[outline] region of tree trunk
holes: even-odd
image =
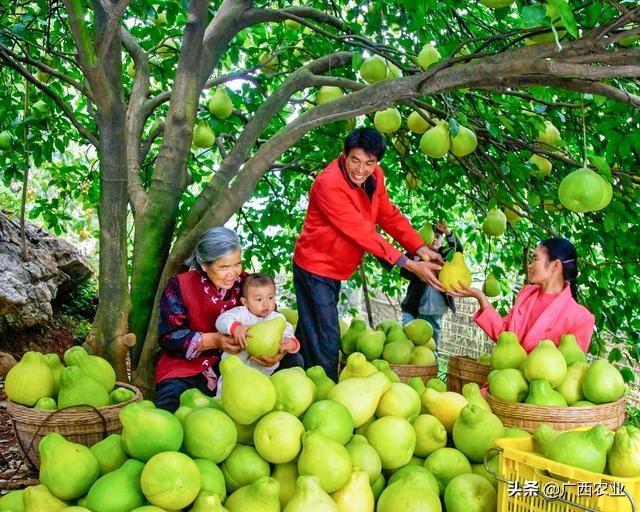
[[[110,119],[100,119],[100,179],[101,193],[98,212],[100,225],[99,264],[99,304],[92,329],[86,343],[92,351],[105,357],[113,363],[119,380],[127,380],[125,360],[117,361],[113,358],[119,351],[118,347],[125,343],[124,337],[128,332],[127,326],[130,305],[127,276],[127,237],[126,228],[128,197],[127,188],[126,162],[121,150],[124,144],[124,123],[116,116]]]
[[[133,384],[140,388],[145,397],[152,397],[154,392],[153,378],[157,361],[160,351],[158,344],[158,324],[160,313],[159,304],[161,295],[169,279],[183,269],[182,263],[185,258],[183,254],[174,251],[167,260],[155,291],[152,304],[149,311],[150,314],[146,337],[138,340],[140,354],[133,378]],[[232,216],[237,209],[235,205],[226,204],[217,209],[217,217],[222,224]]]
[[[127,268],[127,241],[128,185],[127,165],[125,124],[126,114],[120,56],[120,39],[116,34],[103,58],[101,80],[94,89],[104,86],[111,92],[99,101],[96,118],[100,137],[99,155],[100,165],[100,194],[98,214],[100,226],[99,261],[99,303],[92,329],[85,343],[88,348],[108,359],[114,367],[118,381],[128,381],[126,361],[127,348],[134,340],[128,333],[128,318],[130,307]],[[102,17],[96,14],[96,26],[102,26]]]
[[[131,279],[131,300],[130,329],[138,341],[132,352],[132,366],[137,367],[151,317],[159,281],[169,253],[181,194],[176,192],[177,197],[152,197],[148,202],[143,214],[137,218],[135,225],[134,255]]]
[[[142,347],[142,341],[146,338],[159,283],[170,249],[183,191],[188,185],[189,177],[186,170],[197,112],[200,93],[204,84],[200,76],[200,64],[207,19],[207,2],[203,0],[189,4],[189,20],[186,27],[167,118],[165,124],[164,136],[146,206],[136,217],[136,223],[131,287],[132,309],[130,325],[139,343],[132,352],[134,368],[139,363]]]

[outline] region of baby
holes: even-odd
[[[243,295],[240,300],[243,306],[238,306],[224,312],[218,317],[215,326],[218,331],[224,334],[232,335],[242,347],[246,347],[247,334],[248,328],[259,322],[270,320],[276,317],[280,317],[284,319],[283,315],[275,311],[276,303],[275,299],[276,291],[275,283],[272,277],[262,273],[256,273],[246,276],[243,286]],[[294,334],[293,327],[287,321],[279,350],[291,353],[298,352],[300,345]],[[245,349],[236,355],[246,364],[261,371],[267,375],[271,375],[278,367],[279,363],[266,367],[254,362]],[[221,378],[218,378],[217,396],[220,396],[221,384]],[[221,358],[225,359],[230,354],[224,353]]]

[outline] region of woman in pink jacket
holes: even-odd
[[[578,256],[575,249],[569,240],[561,238],[552,238],[543,241],[538,245],[533,255],[533,259],[528,267],[528,279],[531,284],[524,286],[517,296],[513,307],[504,318],[495,310],[481,290],[460,285],[457,290],[449,294],[459,297],[473,297],[478,300],[480,307],[473,320],[495,341],[501,332],[507,330],[517,334],[523,347],[529,352],[534,349],[541,339],[551,339],[558,345],[562,334],[573,334],[582,350],[586,353],[589,347],[594,327],[595,319],[588,309],[576,302],[576,285]]]

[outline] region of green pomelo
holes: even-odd
[[[440,421],[434,416],[426,414],[421,414],[413,421],[412,426],[416,435],[416,445],[414,450],[414,454],[420,457],[426,457],[431,453],[438,449],[445,447],[447,443],[447,431]]]
[[[221,395],[221,400],[225,411],[235,422],[245,425],[253,424],[261,417],[274,409],[277,397],[276,389],[270,378],[258,370],[245,365],[238,357],[232,355],[220,362],[220,369],[224,382]]]
[[[134,509],[147,503],[140,486],[140,478],[145,464],[134,459],[129,459],[119,468],[100,477],[91,487],[87,495],[86,502],[87,507],[93,512],[129,512]]]
[[[109,436],[90,447],[90,449],[98,462],[101,475],[114,471],[124,464],[128,457],[122,445],[122,436],[119,434],[110,434]]]
[[[452,437],[455,447],[464,454],[469,460],[477,463],[483,461],[485,456],[490,449],[495,448],[495,440],[504,437],[504,427],[500,419],[491,412],[484,409],[474,404],[469,404],[462,409],[460,414],[454,425],[452,432]]]
[[[373,422],[367,429],[366,438],[380,456],[383,468],[388,469],[396,469],[408,463],[413,455],[416,443],[416,434],[412,426],[406,419],[393,416],[385,416]]]
[[[350,440],[353,434],[354,426],[353,419],[349,411],[343,404],[333,400],[322,400],[316,402],[311,405],[303,417],[302,421],[305,431],[318,430],[328,437],[344,445]]]
[[[317,476],[325,492],[329,493],[334,492],[346,484],[349,479],[352,469],[352,462],[348,451],[343,445],[319,432],[313,430],[304,433],[302,439],[303,447],[298,460],[298,469],[299,475],[312,475]]]
[[[410,422],[414,420],[420,412],[421,406],[420,398],[412,387],[403,383],[392,383],[390,387],[382,396],[377,406],[375,414],[379,418],[390,416],[394,416],[406,419]]]
[[[237,440],[237,429],[231,418],[221,411],[209,408],[195,409],[184,419],[184,451],[193,458],[203,458],[218,463],[226,459],[235,447]]]
[[[225,480],[228,493],[232,493],[242,487],[247,486],[261,477],[266,477],[270,476],[270,468],[269,463],[260,456],[254,447],[243,445],[237,445],[223,463],[221,467]]]
[[[493,485],[481,476],[474,474],[463,474],[457,476],[450,481],[444,493],[444,501],[447,512],[494,512],[497,508],[497,492]]]
[[[356,433],[352,438],[345,446],[351,457],[353,467],[361,469],[367,472],[369,476],[369,481],[372,486],[377,481],[381,473],[382,468],[380,456],[376,450],[368,442],[365,436]]]
[[[438,481],[440,488],[440,494],[442,495],[451,480],[460,474],[472,473],[470,462],[462,452],[454,448],[444,447],[433,452],[425,459],[424,467],[432,473]]]
[[[39,399],[45,397],[52,397],[54,390],[54,378],[51,370],[42,354],[38,352],[30,351],[25,353],[19,362],[9,370],[5,378],[4,387],[5,392],[10,400],[16,403],[30,407],[34,406]]]
[[[153,456],[145,465],[140,478],[141,488],[149,503],[168,510],[179,510],[191,504],[199,493],[202,479],[200,471],[196,463],[185,454],[173,451],[166,451]]]
[[[40,469],[39,476],[40,482],[46,486],[51,493],[61,500],[73,500],[84,496],[100,475],[100,468],[97,460],[89,448],[83,445],[67,441],[64,437],[54,432],[46,435],[39,443],[38,448],[40,459]]]
[[[303,423],[295,416],[290,413],[282,411],[273,411],[260,419],[256,425],[254,432],[254,445],[259,455],[269,462],[275,464],[281,464],[289,462],[295,459],[298,455],[301,449],[301,437],[305,430]]]
[[[297,417],[301,416],[306,411],[313,401],[314,397],[315,387],[313,383],[306,375],[303,369],[299,367],[294,367],[276,371],[270,378],[271,381],[276,391],[276,401],[274,409],[280,411],[285,411],[290,413]]]
[[[540,379],[548,381],[552,388],[558,387],[566,377],[567,365],[563,356],[552,340],[542,340],[528,356],[523,365],[524,374],[529,382]]]

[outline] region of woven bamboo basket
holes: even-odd
[[[119,413],[123,407],[129,403],[141,400],[142,395],[139,389],[127,383],[117,382],[115,386],[127,388],[134,391],[135,395],[131,400],[118,404],[100,408],[95,408],[88,406],[81,406],[53,411],[39,410],[27,407],[8,401],[6,410],[12,421],[18,444],[28,459],[37,469],[40,463],[38,451],[40,440],[49,433],[58,432],[68,440],[88,446],[92,445],[113,433],[119,433],[122,429],[119,419]]]
[[[406,382],[412,378],[417,376],[422,378],[425,382],[432,378],[437,378],[439,365],[435,363],[431,365],[395,365],[391,364],[390,367],[398,376],[402,382]],[[347,357],[341,352],[340,353],[338,367],[338,373],[342,372],[346,364]]]
[[[481,387],[486,381],[491,369],[489,365],[479,363],[475,359],[465,356],[453,355],[449,357],[447,375],[447,389],[452,392],[461,393],[463,386],[470,382],[476,383]]]
[[[624,424],[626,417],[626,398],[623,397],[614,402],[595,406],[577,407],[555,407],[506,402],[487,394],[485,398],[489,404],[494,414],[500,418],[504,426],[520,428],[532,433],[542,422],[548,424],[557,430],[568,430],[580,427],[587,427],[601,424],[610,429],[615,430]]]
[[[402,382],[406,382],[414,377],[420,377],[425,382],[433,378],[437,378],[439,365],[435,363],[430,365],[390,365],[390,367],[398,376]]]

